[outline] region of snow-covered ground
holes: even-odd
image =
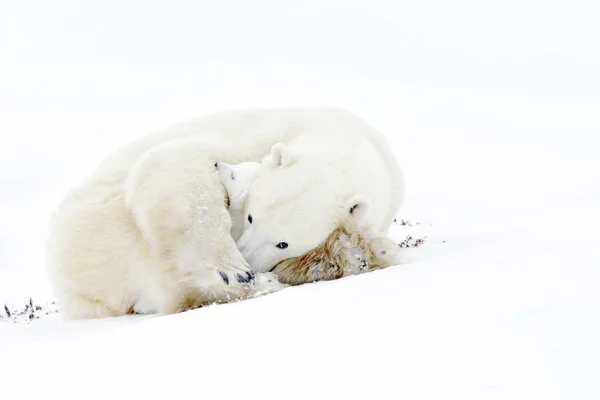
[[[3,4],[0,19],[0,316],[0,399],[77,398],[104,399],[180,397],[282,399],[328,398],[417,399],[600,399],[600,210],[600,138],[600,52],[594,41],[600,36],[598,4],[576,0],[566,9],[536,1],[503,2],[503,8],[484,8],[477,2],[423,2],[405,7],[383,2],[307,1],[293,8],[262,0],[256,2],[215,5],[207,12],[195,3],[103,2],[98,7],[71,1]],[[405,263],[386,270],[336,281],[290,288],[268,296],[165,317],[144,316],[65,323],[53,306],[44,271],[44,243],[47,217],[67,188],[82,179],[111,151],[136,136],[198,114],[224,108],[320,104],[346,107],[360,114],[387,134],[406,171],[408,194],[391,233],[400,242],[410,236],[424,244],[405,249]],[[37,317],[29,321],[29,311],[6,319],[4,303],[12,310],[23,310],[31,297]]]

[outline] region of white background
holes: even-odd
[[[407,234],[428,237],[424,247],[407,251],[407,264],[370,276],[290,290],[258,300],[130,325],[121,321],[72,326],[55,319],[22,326],[0,325],[0,344],[13,349],[0,360],[5,375],[21,383],[20,372],[40,364],[58,372],[47,374],[41,366],[33,371],[44,383],[35,388],[49,391],[60,374],[81,374],[69,394],[96,380],[86,376],[81,348],[92,350],[101,380],[133,391],[142,389],[119,377],[133,374],[152,397],[176,387],[183,391],[206,390],[210,394],[288,398],[305,393],[402,398],[597,398],[599,318],[598,314],[600,169],[597,155],[600,130],[600,3],[596,1],[319,1],[286,2],[266,1],[1,1],[0,10],[0,301],[19,306],[31,296],[42,301],[51,300],[44,273],[44,243],[47,216],[68,188],[82,179],[110,152],[132,138],[186,118],[222,108],[266,106],[340,105],[361,114],[388,135],[406,171],[409,197],[398,216],[422,223],[412,228],[394,226],[393,234],[400,240]],[[198,336],[177,339],[178,346],[159,345],[180,329]],[[239,384],[241,370],[253,377],[253,391]],[[98,344],[97,330],[109,333],[104,347]],[[232,341],[219,346],[205,344],[216,337]],[[291,378],[300,379],[295,393],[287,392]],[[178,377],[205,377],[196,386]],[[115,389],[106,382],[96,396]],[[113,353],[125,361],[112,368]],[[239,353],[239,330],[247,347]],[[65,343],[74,334],[80,346]],[[223,358],[234,360],[235,373]],[[39,344],[31,355],[31,340]],[[232,316],[225,324],[219,315]]]

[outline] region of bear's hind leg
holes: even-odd
[[[62,312],[68,319],[87,319],[119,316],[123,314],[109,307],[101,301],[89,298],[83,295],[75,293],[69,293],[63,295],[60,303],[62,307]]]

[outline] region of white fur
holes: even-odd
[[[136,305],[157,304],[159,313],[176,312],[182,297],[196,294],[217,301],[239,298],[246,294],[248,285],[239,284],[233,277],[248,272],[247,259],[256,271],[267,271],[282,259],[300,255],[317,246],[334,228],[339,219],[349,214],[354,196],[361,195],[369,200],[368,213],[360,218],[377,231],[386,232],[403,198],[403,179],[400,169],[383,136],[355,115],[342,110],[318,108],[314,109],[276,109],[222,112],[208,115],[141,138],[109,156],[88,179],[69,193],[52,217],[47,248],[48,270],[52,285],[66,315],[75,318],[121,315],[131,311]],[[214,167],[216,161],[236,164],[247,161],[260,161],[264,159],[260,173],[248,193],[245,217],[252,212],[254,224],[245,223],[244,232],[236,245],[230,234],[231,218],[223,205],[224,193]],[[274,246],[283,240],[290,244],[285,251]],[[230,277],[228,286],[219,273],[224,272]]]
[[[247,193],[260,171],[260,163],[252,162],[244,162],[236,165],[221,162],[215,164],[220,179],[224,186],[229,198],[229,204],[228,211],[231,217],[231,234],[233,240],[237,240],[241,234],[244,226],[243,221],[245,216],[243,212]],[[257,274],[253,287],[252,296],[257,296],[278,291],[288,286],[287,284],[280,283],[275,275],[267,272]],[[134,309],[135,313],[140,314],[150,314],[158,312],[160,304],[154,304],[152,297],[146,296],[141,296],[139,301],[135,304]],[[216,189],[214,193],[220,193]]]
[[[246,216],[244,212],[245,208],[245,203],[248,191],[260,172],[260,163],[254,162],[245,162],[234,165],[222,162],[218,162],[216,166],[220,178],[225,187],[229,197],[230,205],[228,210],[232,220],[231,235],[233,239],[237,241],[243,232]]]
[[[379,232],[387,232],[403,197],[403,177],[392,154],[382,138],[371,127],[345,115],[348,119],[333,120],[320,128],[309,129],[287,144],[277,144],[272,147],[270,155],[264,159],[261,171],[248,194],[246,201],[246,215],[252,215],[252,224],[246,219],[244,232],[236,244],[255,272],[269,271],[283,260],[303,255],[325,240],[344,217],[355,218],[359,226],[368,226]],[[280,243],[288,245],[283,249],[276,246]]]

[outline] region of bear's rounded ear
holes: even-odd
[[[271,159],[273,163],[276,167],[285,167],[291,165],[296,161],[295,157],[283,143],[276,143],[271,149],[271,154],[270,152]]]
[[[356,223],[360,223],[370,212],[371,204],[371,200],[367,197],[363,195],[352,195],[346,202],[346,210],[350,215]]]

